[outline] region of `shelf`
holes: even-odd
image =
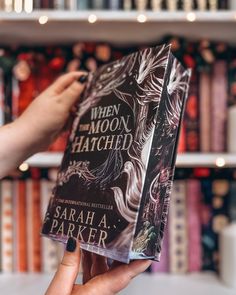
[[[224,286],[219,280],[215,274],[209,273],[199,273],[195,274],[181,275],[159,274],[143,274],[133,280],[127,288],[119,294],[122,295],[141,295],[145,294],[154,295],[158,294],[173,295],[171,294],[180,295],[207,295],[211,294],[218,295],[235,295],[235,291]],[[9,295],[43,295],[53,275],[39,274],[0,274],[0,287],[1,293]]]
[[[236,167],[236,154],[218,153],[187,153],[183,154],[179,154],[177,157],[176,167],[220,167],[220,164],[224,164],[223,167]],[[30,158],[26,161],[30,166],[35,167],[57,167],[60,165],[62,158],[62,153],[48,152],[44,152],[46,153],[41,153],[37,154]]]
[[[163,35],[170,34],[181,35],[192,39],[207,38],[214,40],[226,41],[232,43],[236,43],[236,11],[200,12],[198,11],[194,12],[195,17],[195,21],[191,22],[187,20],[188,14],[180,11],[174,12],[154,12],[150,11],[144,12],[147,18],[147,23],[137,23],[137,17],[140,13],[136,11],[63,11],[43,10],[41,11],[35,11],[30,14],[24,13],[10,13],[0,12],[0,30],[1,44],[5,45],[14,44],[31,44],[66,44],[79,41],[106,41],[119,44],[153,42],[159,40]],[[43,15],[47,16],[49,20],[45,25],[39,25],[38,18]],[[97,15],[97,22],[93,24],[88,23],[88,18],[91,13]]]

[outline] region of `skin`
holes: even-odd
[[[0,128],[0,178],[5,176],[33,154],[45,150],[68,125],[71,115],[74,111],[74,106],[84,89],[84,85],[78,82],[77,79],[87,73],[81,72],[71,72],[60,77],[48,88],[37,97],[17,120]],[[46,295],[111,295],[116,294],[128,285],[131,280],[150,266],[151,262],[147,260],[138,261],[134,261],[129,264],[122,264],[115,261],[110,269],[107,264],[106,258],[84,251],[81,253],[78,243],[75,252],[70,252],[66,251],[63,258],[53,279],[46,292]],[[83,268],[83,285],[76,285],[75,281],[77,277],[81,260]]]

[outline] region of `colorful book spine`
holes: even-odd
[[[1,228],[0,232],[1,238],[1,258],[2,266],[1,268],[3,272],[12,272],[13,270],[13,208],[12,203],[13,205],[13,192],[12,185],[11,181],[5,180],[3,180],[1,184],[1,213],[0,215],[2,220],[1,221]]]
[[[170,206],[169,219],[169,250],[170,272],[173,273],[186,273],[188,269],[188,252],[187,229],[187,224],[186,201],[186,184],[184,180],[174,181],[173,189],[171,198],[172,198]]]
[[[200,113],[200,150],[203,152],[210,152],[211,150],[211,132],[212,128],[211,121],[211,78],[210,73],[206,72],[207,71],[202,71],[201,73],[200,71],[199,86],[199,99],[200,107],[199,105]]]
[[[230,185],[229,201],[228,204],[228,215],[230,219],[230,221],[234,221],[235,223],[236,219],[236,180],[235,180],[231,182]]]
[[[160,262],[153,262],[151,266],[151,272],[158,273],[165,273],[169,272],[169,238],[168,227],[168,223],[167,225],[164,234],[164,236],[162,246],[162,250],[160,260]]]
[[[186,103],[185,119],[186,135],[186,147],[187,151],[194,152],[199,151],[199,103],[198,82],[198,76],[196,72],[197,71],[193,71],[190,82],[189,94],[188,99]]]
[[[221,60],[215,62],[213,66],[212,89],[212,93],[211,110],[212,114],[211,121],[211,150],[214,152],[221,152],[225,151],[226,143],[225,135],[226,133],[226,125],[227,103],[228,97],[227,93],[228,89],[227,78],[227,65],[225,61]]]
[[[188,272],[197,272],[201,270],[202,251],[201,246],[201,233],[200,210],[200,205],[202,196],[201,191],[201,185],[199,181],[191,179],[187,181],[187,196],[186,200],[187,206],[187,211],[188,233]]]
[[[14,270],[18,272],[26,272],[27,270],[27,234],[26,230],[27,226],[26,219],[26,188],[25,181],[21,180],[16,180],[18,181],[14,181],[13,185],[14,189],[14,209],[13,207],[14,215],[14,237],[15,257]]]

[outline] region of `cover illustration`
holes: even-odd
[[[190,71],[185,69],[171,54],[170,46],[163,45],[158,47],[145,49],[127,56],[119,60],[101,67],[95,72],[89,75],[89,79],[77,112],[62,163],[58,175],[57,183],[53,191],[43,225],[42,234],[65,243],[70,235],[79,240],[82,248],[119,261],[127,262],[131,259],[150,259],[159,260],[164,229],[166,221],[175,162],[178,135],[189,83]]]

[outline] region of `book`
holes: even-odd
[[[173,186],[172,201],[170,205],[169,228],[169,258],[170,272],[178,274],[182,273],[186,273],[188,269],[188,240],[187,217],[186,194],[186,182],[183,180],[175,180]]]
[[[202,197],[200,181],[195,179],[189,179],[186,184],[187,196],[186,194],[187,216],[187,224],[188,256],[188,272],[199,272],[201,269],[202,258],[201,239],[201,233],[200,210],[200,206]]]
[[[3,180],[1,183],[1,215],[1,228],[0,232],[1,238],[1,263],[2,267],[1,268],[2,272],[7,272],[5,273],[12,272],[13,270],[13,215],[13,189],[11,181],[7,180]]]
[[[124,262],[134,259],[148,258],[159,260],[162,240],[165,226],[175,162],[179,128],[183,112],[190,75],[190,70],[186,70],[171,54],[170,46],[163,45],[155,48],[148,48],[134,53],[112,63],[103,66],[88,77],[88,82],[74,122],[57,181],[43,225],[42,234],[65,243],[70,235],[80,240],[81,248]]]
[[[212,95],[211,106],[212,114],[211,121],[212,125],[211,140],[211,146],[212,144],[211,150],[214,152],[221,152],[225,151],[226,145],[226,140],[225,136],[226,132],[226,124],[227,108],[228,94],[227,71],[227,65],[225,60],[219,60],[214,63],[213,67],[212,88]]]
[[[13,198],[14,198],[13,202],[14,224],[14,270],[18,272],[27,272],[27,234],[26,230],[27,226],[26,219],[26,184],[24,180],[15,180],[13,183],[13,192],[14,190]]]

